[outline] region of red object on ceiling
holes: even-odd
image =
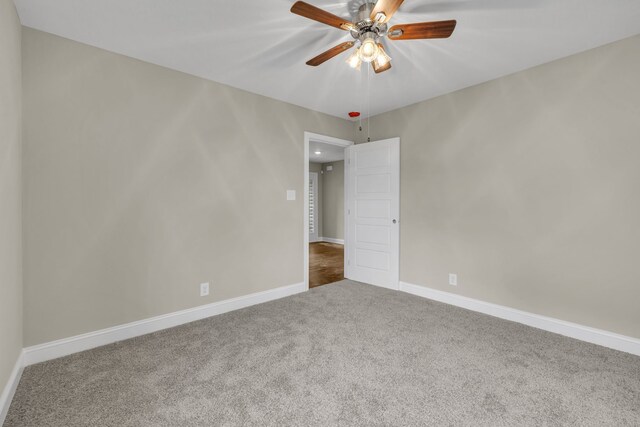
[[[349,112],[348,114],[350,118],[358,117],[360,116],[360,112]]]

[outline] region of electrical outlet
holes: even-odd
[[[450,273],[449,276],[449,285],[456,286],[457,286],[457,274],[454,274]]]
[[[200,286],[200,296],[205,296],[209,295],[209,283],[207,282],[205,283],[201,283]]]

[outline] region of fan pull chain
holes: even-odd
[[[370,89],[370,67],[367,66],[367,119],[367,142],[371,142],[370,135],[370,98],[371,94]]]
[[[356,96],[359,100],[359,105],[360,103],[359,109],[362,113],[363,109],[363,99],[364,98]],[[362,129],[362,114],[360,114],[359,117],[359,130],[361,133]],[[359,72],[359,89],[361,89],[362,85],[362,74],[363,73]]]

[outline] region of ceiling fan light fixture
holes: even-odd
[[[382,45],[382,44],[378,43],[378,46],[379,52],[374,61],[376,68],[382,68],[386,66],[391,60],[391,57],[387,54]]]
[[[367,33],[363,36],[361,45],[358,50],[360,58],[363,62],[369,63],[373,61],[377,56],[379,52],[379,48],[372,33]]]
[[[346,63],[352,68],[359,70],[362,61],[361,60],[359,52],[360,51],[360,47],[357,48],[357,49],[353,51],[349,57],[347,58]]]

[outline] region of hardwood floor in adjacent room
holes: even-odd
[[[309,256],[309,287],[311,288],[339,281],[344,279],[344,246],[340,244],[329,243],[325,242],[310,243]]]

